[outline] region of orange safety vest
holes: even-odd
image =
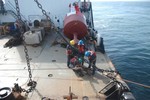
[[[80,53],[84,53],[85,50],[84,45],[78,45],[78,49]]]

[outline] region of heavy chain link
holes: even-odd
[[[53,22],[52,22],[51,18],[47,15],[46,11],[44,10],[42,6],[38,1],[39,0],[34,0],[37,4],[37,5],[42,11],[43,15],[45,15],[48,21],[49,19],[52,27],[53,27],[54,31],[58,33],[69,46],[70,44],[64,37],[60,32]],[[72,46],[71,45],[71,47],[72,47]]]
[[[58,31],[58,30],[55,26],[55,25],[52,21],[51,19],[43,8],[41,4],[40,4],[38,0],[34,0],[39,8],[42,10],[43,15],[45,15],[47,19],[48,20],[49,20],[52,26],[57,33]]]
[[[32,83],[32,76],[30,64],[30,59],[28,54],[28,50],[26,46],[25,39],[24,35],[22,34],[24,34],[21,30],[22,33],[21,34],[23,39],[23,43],[25,55],[27,63],[29,75],[29,83]],[[15,0],[16,8],[18,18],[20,25],[22,21],[21,19],[20,10],[18,2],[18,0]]]
[[[49,16],[48,16],[46,12],[43,8],[42,5],[37,1],[39,0],[34,0],[37,4],[37,6],[41,9],[43,14],[45,15],[48,20],[51,20]]]
[[[20,15],[20,10],[18,0],[15,0],[16,8],[18,20],[20,25],[25,24],[23,20],[22,22],[21,13]],[[23,29],[22,28],[21,26],[21,33]]]
[[[19,7],[18,0],[15,0],[16,7],[17,15],[19,22],[21,22],[21,18],[20,11]]]
[[[50,17],[48,16],[46,12],[43,8],[42,5],[37,1],[39,0],[34,0],[37,4],[37,5],[42,11],[43,15],[45,15],[48,21],[49,19],[51,21]]]
[[[30,59],[28,54],[28,50],[26,46],[25,39],[24,35],[23,37],[23,43],[25,55],[27,63],[28,70],[29,74],[29,82],[32,82],[32,74],[30,64]]]

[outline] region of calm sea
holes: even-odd
[[[150,2],[93,2],[93,7],[94,19],[95,27],[102,36],[104,39],[104,43],[106,51],[108,55],[111,59],[116,68],[121,74],[122,78],[126,79],[150,86]],[[145,88],[134,84],[128,83],[129,87],[130,87],[132,92],[137,100],[150,100],[150,89]]]

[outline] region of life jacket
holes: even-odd
[[[69,61],[72,63],[76,63],[77,62],[77,58],[73,57],[75,58],[73,58]]]
[[[75,67],[79,62],[78,63],[78,58],[77,57],[73,57],[70,61],[71,64]]]
[[[67,46],[66,54],[69,55],[73,55],[73,51],[71,47],[68,45]]]
[[[90,52],[90,56],[88,58],[89,60],[93,60],[96,59],[96,53],[93,51],[88,51]]]
[[[67,49],[66,52],[67,55],[73,55],[73,50],[71,49]]]

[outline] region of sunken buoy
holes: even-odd
[[[67,38],[72,39],[77,38],[78,39],[82,39],[87,33],[87,28],[85,16],[81,13],[77,13],[79,14],[69,14],[65,17],[64,22],[64,33]]]

